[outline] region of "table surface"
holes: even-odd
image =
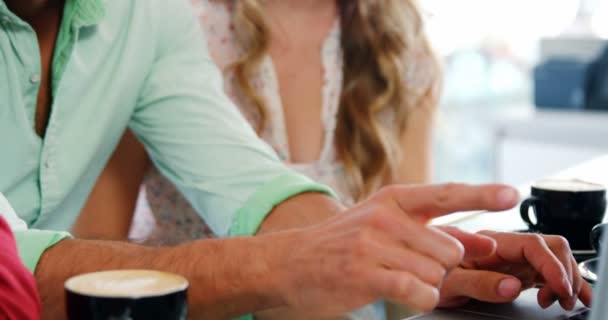
[[[470,232],[476,232],[481,230],[512,231],[525,230],[527,227],[520,217],[519,210],[519,206],[511,210],[500,212],[463,212],[444,217],[433,220],[433,225],[450,225],[455,226]],[[581,164],[558,173],[548,178],[567,179],[578,179],[608,186],[608,155]],[[518,188],[523,200],[530,194],[531,182]]]

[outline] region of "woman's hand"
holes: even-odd
[[[542,286],[538,294],[538,304],[545,309],[558,300],[563,308],[571,311],[579,298],[585,305],[590,306],[592,294],[591,287],[581,276],[567,241],[563,237],[548,235],[508,233],[484,231],[477,234],[493,238],[496,242],[496,248],[493,253],[487,256],[479,255],[465,260],[461,267],[452,270],[446,278],[442,288],[440,306],[449,307],[462,305],[472,298],[483,301],[500,303],[514,301],[523,290],[536,286]]]

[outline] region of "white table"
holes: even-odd
[[[452,225],[470,232],[476,232],[481,230],[510,231],[514,231],[527,229],[527,227],[520,217],[519,210],[519,206],[511,210],[500,212],[469,212],[459,213],[449,216],[436,219],[433,222],[434,225]],[[565,170],[548,178],[571,179],[579,179],[608,186],[608,155],[581,164]],[[529,196],[531,183],[527,183],[519,188],[522,199]]]

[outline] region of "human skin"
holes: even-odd
[[[44,318],[60,319],[64,313],[62,283],[72,275],[104,269],[147,268],[179,273],[188,278],[191,284],[189,292],[190,316],[196,318],[226,319],[237,315],[275,308],[286,308],[315,317],[337,316],[384,297],[422,311],[432,310],[440,301],[439,290],[446,274],[461,263],[466,251],[467,258],[484,257],[494,250],[495,242],[489,237],[468,234],[453,230],[442,231],[426,225],[428,219],[456,211],[481,209],[501,210],[514,206],[518,198],[514,189],[497,185],[482,186],[445,185],[441,186],[406,187],[398,186],[387,188],[353,208],[345,210],[333,200],[320,194],[306,194],[292,198],[276,208],[262,227],[267,230],[289,228],[286,217],[294,213],[299,216],[309,211],[323,211],[331,213],[331,218],[308,227],[271,232],[253,237],[201,240],[174,247],[145,247],[119,242],[87,240],[65,240],[45,252],[36,270],[36,275],[43,303]],[[553,271],[562,267],[559,262],[548,260],[552,271],[548,285],[560,296],[571,296],[564,283],[568,275]]]
[[[410,187],[396,186],[384,189],[369,199],[346,211],[334,200],[319,194],[305,194],[294,197],[277,206],[262,226],[263,235],[232,239],[201,240],[175,247],[150,248],[121,242],[84,240],[64,240],[44,253],[35,272],[43,304],[43,318],[48,319],[64,318],[63,282],[72,275],[93,271],[112,269],[141,268],[164,270],[182,274],[190,280],[191,316],[219,319],[274,308],[285,308],[320,317],[338,315],[383,297],[422,310],[430,310],[440,303],[439,291],[446,275],[461,263],[463,258],[479,259],[499,253],[495,239],[481,235],[469,235],[453,230],[439,230],[425,225],[428,219],[455,211],[472,210],[502,210],[514,206],[517,200],[516,192],[508,187],[495,185],[485,186],[446,185],[442,186]],[[9,8],[31,24],[38,34],[43,67],[43,79],[48,79],[49,67],[61,15],[61,1],[6,1]],[[559,296],[561,301],[571,301],[574,295],[572,288],[574,273],[567,271],[565,260],[568,254],[560,253],[560,259],[546,246],[538,245],[541,251],[531,256],[541,258],[541,263],[526,260],[546,279],[546,296]],[[37,133],[43,137],[50,108],[48,95],[50,83],[43,80],[37,105],[36,122]]]
[[[299,1],[289,0],[277,1],[272,0],[262,2],[270,30],[269,56],[272,60],[276,74],[290,156],[291,163],[310,163],[318,160],[324,143],[324,131],[321,114],[323,99],[323,63],[320,51],[336,20],[337,10],[336,1],[312,0]],[[72,231],[74,235],[87,238],[126,239],[131,223],[139,188],[145,174],[149,168],[150,162],[142,144],[128,131],[124,136],[98,181]],[[412,108],[408,116],[407,127],[400,139],[401,161],[394,177],[387,178],[384,184],[416,184],[429,183],[431,179],[431,163],[432,135],[435,111],[437,107],[436,89],[433,85],[424,95],[423,103]]]

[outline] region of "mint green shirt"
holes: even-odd
[[[67,236],[96,180],[128,126],[144,144],[154,163],[185,195],[213,230],[221,236],[254,234],[263,220],[275,205],[299,193],[313,191],[331,193],[327,188],[287,169],[269,147],[259,139],[223,92],[221,75],[209,57],[198,25],[186,0],[67,0],[52,66],[52,111],[44,140],[35,133],[34,120],[41,68],[37,38],[32,28],[8,10],[4,2],[0,0],[0,189],[29,229],[16,231],[21,256],[32,271],[44,250]]]

